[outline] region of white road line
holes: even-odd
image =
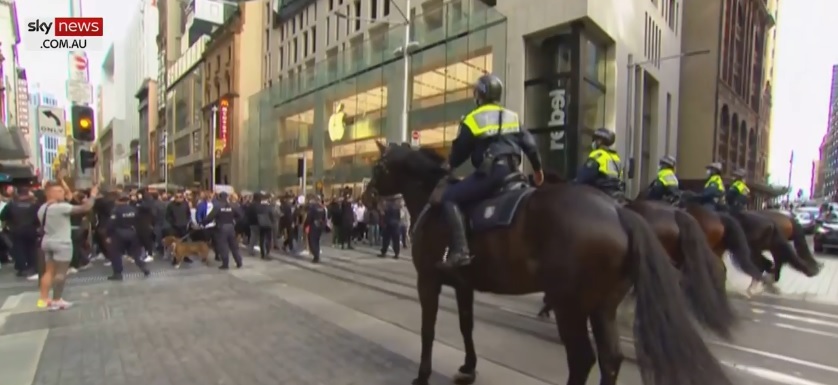
[[[775,317],[791,320],[798,321],[811,324],[831,327],[834,328],[838,328],[838,323],[811,318],[798,316],[793,315],[784,313],[773,313]]]
[[[838,339],[838,333],[834,333],[826,332],[814,329],[806,328],[788,324],[782,323],[773,323],[774,326],[791,330],[807,333],[814,334],[822,336],[834,338]]]
[[[764,368],[722,361],[723,364],[730,367],[748,374],[775,382],[780,384],[793,385],[829,385],[808,380],[795,376],[779,372]]]
[[[832,314],[821,312],[791,307],[779,305],[768,304],[757,302],[751,302],[750,304],[755,306],[764,307],[785,311],[814,316],[838,320],[838,314]],[[838,307],[836,307],[836,311],[838,311]]]

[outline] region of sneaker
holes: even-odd
[[[64,310],[70,308],[73,304],[70,302],[60,299],[58,300],[53,300],[49,305],[49,310],[51,311]]]
[[[39,278],[38,274],[34,274],[27,276],[26,280],[27,279],[29,281],[37,281]]]
[[[106,261],[103,265],[107,267],[111,266],[113,264],[109,261]]]
[[[42,309],[46,308],[50,306],[50,300],[38,299],[36,304],[37,308]]]
[[[67,274],[69,275],[78,273],[78,269],[71,267],[67,270]]]
[[[149,255],[143,260],[143,261],[147,263],[149,263],[153,261],[154,260],[153,256]]]

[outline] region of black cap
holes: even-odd
[[[229,195],[227,192],[221,192],[218,194],[219,198],[223,199],[227,199]]]

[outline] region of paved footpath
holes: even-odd
[[[420,322],[413,269],[409,260],[379,259],[368,249],[348,251],[325,248],[323,264],[311,265],[306,258],[276,254],[270,262],[247,257],[245,269],[223,272],[197,264],[175,271],[161,261],[154,264],[155,275],[145,280],[136,275],[121,283],[103,281],[107,268],[95,267],[78,275],[69,284],[67,297],[78,305],[69,310],[53,313],[33,308],[37,296],[31,284],[0,275],[0,385],[58,384],[65,385],[128,384],[173,384],[298,385],[409,384],[417,370]],[[743,321],[732,343],[706,337],[718,358],[728,365],[738,384],[832,385],[838,377],[838,359],[834,347],[838,342],[838,307],[824,304],[761,297],[750,302],[734,301]],[[555,325],[533,317],[541,299],[537,296],[507,297],[479,294],[475,307],[479,384],[492,385],[564,384],[567,375],[564,353],[558,342]],[[434,384],[446,384],[464,358],[453,293],[446,288],[441,297],[434,355]],[[627,357],[620,384],[631,385],[641,384],[634,357],[628,316],[623,317],[623,349]],[[598,372],[593,370],[589,384],[598,383]]]

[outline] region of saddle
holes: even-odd
[[[530,184],[528,176],[516,171],[505,178],[500,188],[490,198],[463,207],[467,221],[467,228],[471,234],[509,226],[512,222],[524,199],[536,189]]]

